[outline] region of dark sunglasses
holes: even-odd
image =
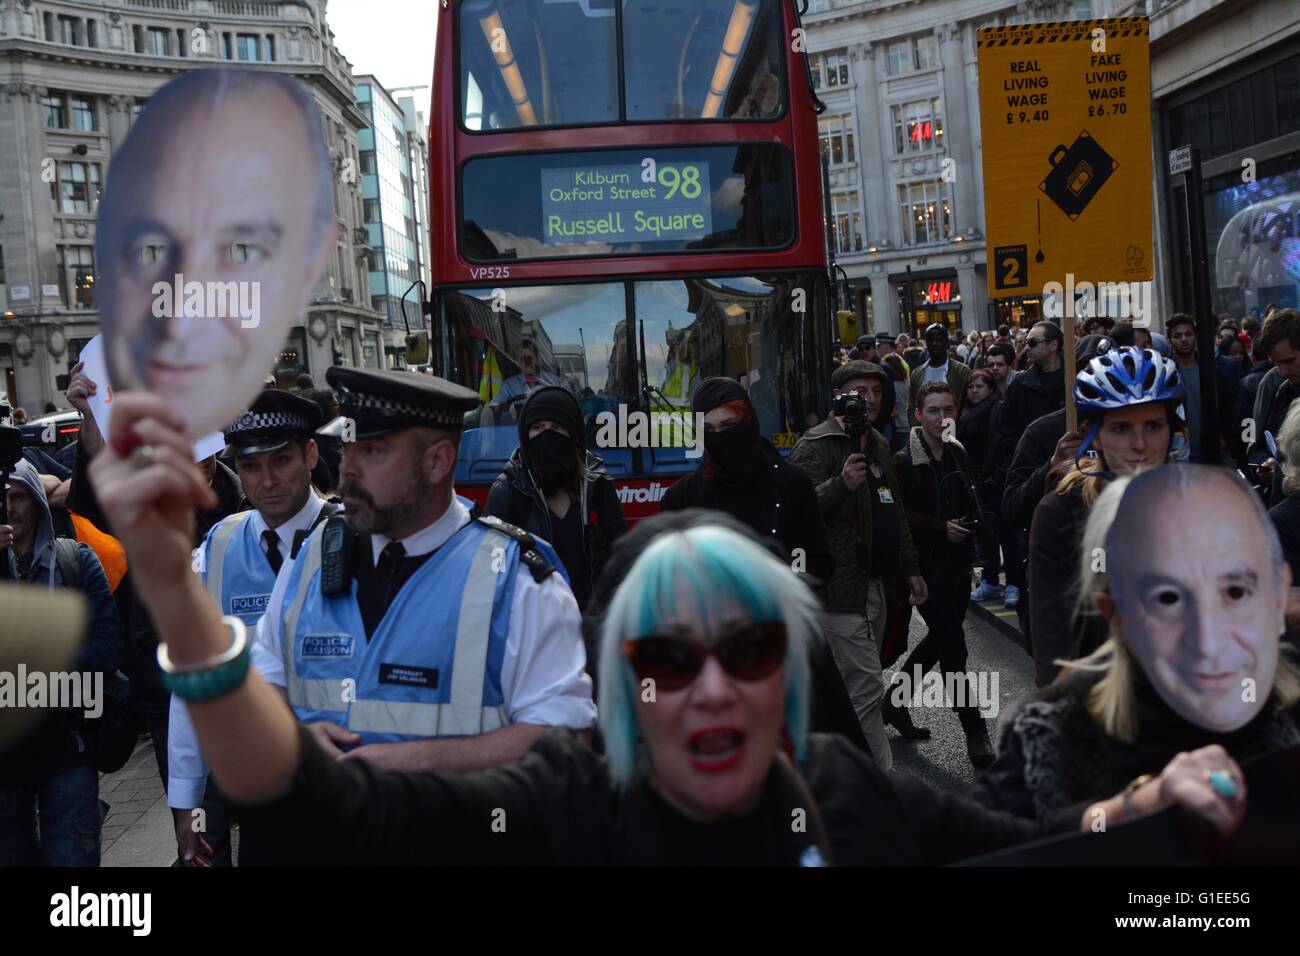
[[[761,622],[748,625],[728,633],[710,647],[683,637],[652,635],[623,642],[622,649],[639,680],[652,679],[659,690],[673,691],[686,687],[698,676],[708,656],[713,655],[727,674],[735,679],[748,682],[758,681],[773,675],[784,661],[788,643],[786,626],[780,622]]]

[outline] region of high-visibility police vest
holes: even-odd
[[[254,627],[265,612],[276,580],[253,522],[254,511],[246,511],[227,516],[210,530],[203,544],[203,575],[205,587],[224,614],[240,618],[246,626]]]
[[[501,675],[518,567],[522,559],[540,581],[559,563],[547,546],[495,518],[480,515],[457,531],[405,581],[367,641],[354,579],[346,594],[328,598],[321,591],[323,525],[310,536],[288,577],[280,622],[281,647],[288,700],[300,722],[331,721],[358,733],[365,743],[483,734],[508,724]]]

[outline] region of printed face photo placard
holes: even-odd
[[[313,288],[336,241],[330,165],[318,110],[310,94],[293,78],[242,70],[204,70],[187,73],[162,88],[150,101],[113,161],[97,225],[98,296],[110,386],[115,390],[148,390],[163,397],[182,416],[193,439],[219,431],[246,408],[273,367],[292,326],[304,323]]]
[[[1233,473],[1209,466],[1182,464],[1154,468],[1135,477],[1125,491],[1106,540],[1109,589],[1119,611],[1124,640],[1162,701],[1182,719],[1215,733],[1228,733],[1247,725],[1267,703],[1277,678],[1281,637],[1285,632],[1288,568],[1275,552],[1276,537],[1251,492]]]

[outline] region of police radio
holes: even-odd
[[[353,537],[342,514],[335,514],[327,520],[322,534],[321,591],[324,596],[337,597],[349,594],[351,589],[352,549]]]

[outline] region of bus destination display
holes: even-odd
[[[696,240],[713,233],[708,162],[657,164],[650,158],[639,164],[591,165],[541,170],[543,230],[546,245],[568,245],[576,242],[619,243]]]

